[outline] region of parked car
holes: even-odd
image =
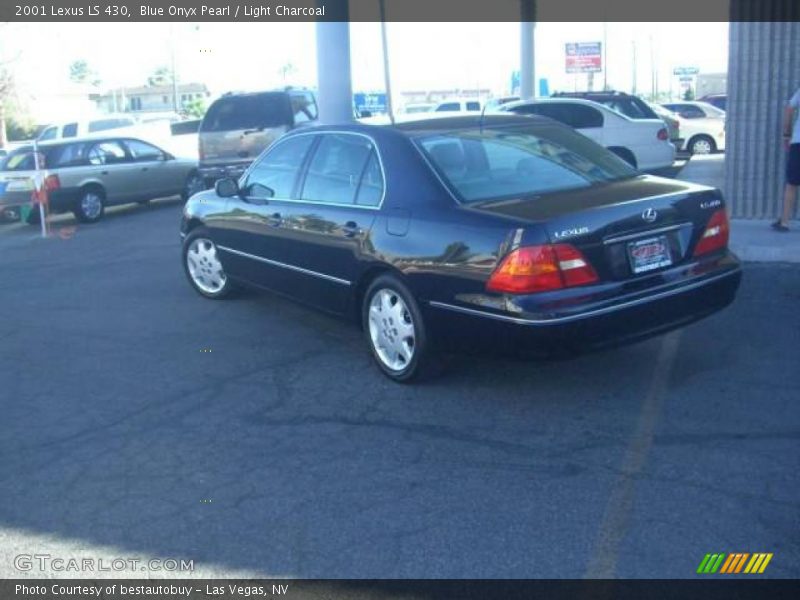
[[[655,171],[671,167],[674,161],[675,149],[671,143],[664,122],[658,118],[633,120],[601,104],[586,99],[566,98],[545,99],[512,103],[501,106],[499,111],[525,115],[538,115],[550,118],[569,126],[603,146],[636,168],[646,171]]]
[[[318,119],[318,110],[315,96],[311,91],[299,89],[249,93],[226,94],[211,104],[202,121],[199,131],[199,154],[200,172],[208,188],[218,179],[224,177],[238,177],[265,148],[284,133],[296,127],[314,122]]]
[[[403,105],[398,112],[398,114],[415,114],[431,112],[437,105],[433,103],[408,103],[410,104]]]
[[[7,156],[8,152],[4,149],[0,148],[0,158]]]
[[[154,198],[178,195],[187,198],[204,188],[195,161],[177,158],[150,143],[139,139],[110,137],[106,138],[42,143],[38,145],[40,170],[37,174],[33,146],[23,146],[11,152],[0,164],[0,209],[7,210],[30,204],[37,176],[43,176],[48,195],[49,210],[55,213],[72,211],[79,221],[87,223],[95,222],[101,219],[107,206],[135,202],[144,203]]]
[[[648,120],[658,118],[654,111],[649,104],[637,96],[617,91],[577,91],[575,92],[559,92],[552,95],[553,98],[578,98],[588,100],[602,104],[634,120],[643,119]]]
[[[481,102],[478,100],[453,99],[439,102],[433,110],[433,112],[477,112],[482,110]]]
[[[485,104],[486,110],[489,111],[495,110],[501,106],[509,103],[519,101],[521,98],[518,96],[505,96],[489,99]]]
[[[181,223],[182,261],[190,285],[210,300],[226,297],[241,283],[266,288],[332,313],[353,316],[363,327],[367,345],[382,372],[395,381],[411,381],[436,362],[434,348],[524,349],[538,353],[563,352],[629,342],[677,328],[721,309],[733,300],[741,277],[739,261],[727,248],[729,227],[723,197],[716,189],[639,173],[595,142],[550,119],[489,114],[424,120],[388,126],[363,125],[321,126],[291,132],[270,146],[238,181],[227,177],[187,202]]]
[[[681,130],[685,143],[679,150],[687,151],[693,154],[708,154],[725,150],[725,112],[708,103],[697,101],[681,101],[661,104],[667,109],[677,114],[681,119]]]
[[[727,101],[727,94],[710,94],[699,98],[699,100],[710,104],[721,110],[726,111]]]
[[[62,139],[84,137],[93,134],[109,135],[105,132],[135,127],[138,123],[131,115],[106,115],[87,120],[75,120],[60,124],[47,125],[37,136],[37,140],[41,142]]]
[[[684,141],[681,135],[680,124],[680,119],[676,114],[657,104],[648,104],[656,114],[667,126],[670,141],[677,149],[682,147]]]

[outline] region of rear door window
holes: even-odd
[[[309,149],[315,137],[311,135],[301,135],[281,141],[270,149],[249,171],[244,188],[244,193],[247,197],[256,198],[263,198],[292,199],[299,173]]]
[[[207,132],[216,132],[242,130],[256,130],[271,127],[291,125],[292,121],[291,109],[287,94],[283,93],[267,93],[226,97],[219,100],[211,106],[203,122],[201,130]]]
[[[561,105],[561,112],[563,116],[565,124],[577,129],[597,128],[603,126],[603,116],[599,111],[592,107],[579,104],[573,104],[565,103]]]
[[[362,176],[373,149],[369,140],[361,136],[344,134],[324,134],[310,162],[300,198],[304,200],[327,203],[342,204],[354,204]],[[367,201],[369,192],[365,192],[365,201]]]
[[[91,165],[106,165],[123,163],[127,161],[127,155],[125,150],[119,142],[115,141],[105,141],[91,145],[87,151],[88,161]]]
[[[370,154],[356,197],[356,204],[362,206],[379,206],[384,192],[384,180],[378,157],[374,149]]]
[[[480,103],[478,102],[471,101],[466,103],[466,110],[469,111],[479,111],[481,110]]]
[[[64,125],[62,129],[62,137],[67,138],[76,137],[78,130],[78,123],[75,122]]]
[[[163,152],[158,148],[152,145],[139,140],[126,140],[126,143],[133,159],[138,162],[148,162],[160,160],[163,158]]]

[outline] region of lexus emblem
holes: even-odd
[[[657,219],[658,215],[656,210],[652,208],[647,208],[641,215],[643,220],[649,223],[653,222]]]

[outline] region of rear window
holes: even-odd
[[[575,131],[554,124],[535,127],[523,126],[477,130],[458,130],[417,137],[416,142],[430,159],[435,168],[463,203],[471,203],[485,200],[511,198],[536,195],[542,193],[589,187],[596,184],[632,177],[637,172],[608,151]]]
[[[637,98],[608,98],[598,99],[589,97],[589,99],[597,101],[618,112],[633,119],[656,119],[658,118],[654,111],[643,101]]]
[[[290,125],[292,121],[291,106],[286,93],[268,93],[225,97],[218,100],[210,107],[202,123],[201,131],[210,132],[257,129]]]
[[[24,146],[16,149],[0,160],[0,171],[26,171],[35,170],[36,166],[32,146]],[[61,153],[64,147],[62,146],[50,146],[44,147],[40,146],[39,149],[40,168],[52,168],[58,165],[58,157]]]

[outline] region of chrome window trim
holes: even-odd
[[[268,264],[274,266],[313,276],[342,285],[349,286],[353,285],[350,281],[289,264],[276,261],[237,250],[224,246],[218,245],[217,248],[224,251],[240,256]]]
[[[376,211],[382,208],[386,196],[387,184],[387,179],[381,152],[375,139],[371,136],[362,132],[357,132],[342,130],[326,130],[322,131],[310,131],[285,135],[276,140],[266,148],[260,156],[249,165],[239,178],[240,185],[244,183],[253,168],[270,152],[280,144],[297,137],[308,136],[320,136],[328,134],[341,135],[351,135],[363,137],[371,143],[377,157],[383,180],[383,186],[381,198],[379,204],[375,206],[361,205],[354,203],[350,204],[325,202],[310,200],[275,197],[264,199],[268,201],[277,201],[298,204],[320,206],[332,206],[350,208],[356,208]]]
[[[571,322],[614,312],[671,296],[701,287],[723,278],[730,277],[741,271],[738,267],[724,273],[685,285],[681,285],[656,294],[610,306],[585,312],[579,314],[547,319],[529,319],[488,312],[476,309],[435,301],[429,301],[430,306],[481,317],[522,325],[551,325]]]

